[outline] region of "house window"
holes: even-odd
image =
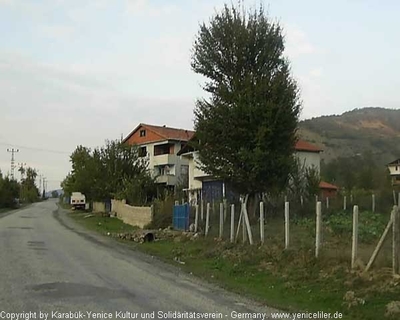
[[[146,130],[140,130],[140,137],[145,137],[146,135]]]
[[[398,171],[398,166],[395,166],[395,170]]]
[[[139,148],[139,152],[137,153],[139,153],[139,157],[143,157],[147,156],[147,150],[146,146],[141,147]]]
[[[170,145],[168,144],[164,144],[162,145],[158,145],[154,146],[154,155],[157,156],[157,155],[170,154]]]

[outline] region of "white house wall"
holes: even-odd
[[[197,189],[201,189],[202,187],[202,181],[198,179],[195,178],[195,172],[200,169],[197,169],[196,167],[194,158],[190,158],[189,161],[189,189],[192,190]]]
[[[304,168],[310,168],[315,167],[320,173],[320,153],[315,152],[297,151],[296,150],[296,155],[298,158],[302,167],[304,164]]]
[[[168,143],[173,143],[173,142],[165,140],[167,141],[145,144],[140,145],[140,147],[146,146],[147,155],[148,161],[148,167],[152,174],[154,174],[154,167],[161,165],[171,165],[175,166],[172,168],[170,173],[176,176],[177,181],[179,181],[181,177],[181,165],[189,165],[188,159],[182,158],[176,155],[179,151],[181,147],[181,142],[175,142],[174,145],[174,154],[167,154],[155,156],[154,153],[154,146],[163,144]]]
[[[189,190],[199,189],[203,188],[202,187],[202,182],[206,177],[210,176],[200,169],[199,168],[199,155],[198,151],[196,151],[191,153],[191,157],[183,156],[182,159],[188,159],[189,169]],[[316,152],[296,151],[296,155],[301,163],[305,168],[309,168],[314,167],[320,172],[320,153]]]
[[[389,172],[390,170],[390,175],[400,175],[400,164],[398,165],[392,165],[388,166]]]

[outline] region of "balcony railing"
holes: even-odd
[[[156,177],[156,182],[168,185],[175,185],[176,183],[176,176],[174,175],[160,175]]]

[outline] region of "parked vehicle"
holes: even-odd
[[[80,209],[84,210],[86,207],[86,199],[85,195],[80,192],[73,192],[71,196],[70,204],[74,210],[76,209]]]

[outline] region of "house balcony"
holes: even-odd
[[[177,180],[176,176],[174,175],[160,175],[156,177],[156,183],[170,185],[175,185]]]
[[[392,185],[395,186],[399,186],[400,184],[400,175],[398,174],[394,175],[393,173],[391,177],[392,179]]]
[[[177,156],[173,154],[164,154],[160,155],[157,155],[153,157],[153,161],[155,166],[164,165],[176,164],[176,162]]]

